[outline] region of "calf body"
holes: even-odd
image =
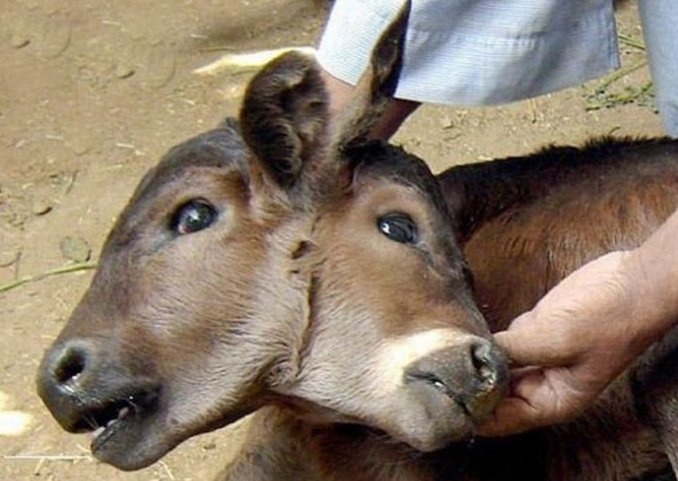
[[[96,431],[92,449],[96,457],[126,470],[146,466],[192,435],[218,428],[256,411],[242,452],[221,477],[230,480],[303,480],[572,479],[632,480],[667,469],[666,446],[671,446],[671,404],[658,404],[642,393],[672,394],[670,383],[657,375],[655,357],[670,358],[671,346],[665,345],[620,378],[592,410],[571,424],[501,440],[474,440],[474,429],[500,401],[508,382],[506,358],[492,341],[491,331],[501,329],[516,314],[532,306],[548,288],[583,262],[611,249],[632,247],[649,235],[678,204],[678,145],[668,141],[605,141],[580,149],[550,149],[537,156],[453,169],[435,178],[422,161],[394,147],[364,140],[391,90],[399,54],[403,17],[383,37],[353,102],[330,123],[326,95],[316,64],[294,52],[269,64],[249,85],[239,118],[174,148],[143,180],[108,237],[91,287],[41,364],[37,389],[57,420],[69,431]]]

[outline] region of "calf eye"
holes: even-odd
[[[381,233],[390,239],[397,242],[407,244],[415,244],[418,240],[418,229],[416,224],[408,215],[401,213],[390,213],[378,218],[377,222],[377,226]]]
[[[204,229],[210,226],[216,219],[217,213],[214,207],[204,200],[191,200],[180,207],[174,212],[170,226],[173,231],[180,235],[193,233]]]

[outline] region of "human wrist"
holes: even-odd
[[[626,288],[633,301],[628,313],[628,321],[636,335],[636,347],[644,349],[648,345],[657,340],[676,323],[678,316],[678,270],[667,260],[666,256],[658,252],[656,243],[646,243],[635,249],[623,252],[620,264],[620,268],[626,283]]]

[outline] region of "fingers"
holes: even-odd
[[[518,433],[549,424],[559,422],[568,417],[569,412],[563,409],[567,403],[563,403],[545,375],[543,370],[536,368],[527,368],[512,372],[513,376],[510,395],[501,402],[494,412],[491,418],[479,426],[479,434],[486,436],[501,436]]]
[[[506,353],[514,366],[563,366],[572,362],[578,354],[571,349],[562,349],[568,341],[562,339],[562,333],[555,335],[554,330],[544,328],[547,324],[543,322],[538,325],[531,325],[530,321],[535,315],[531,312],[527,312],[516,319],[508,330],[496,333],[494,337],[495,341]]]
[[[537,426],[532,421],[532,414],[534,409],[526,400],[511,397],[504,400],[496,409],[488,420],[478,426],[478,434],[482,436],[491,437],[497,437],[515,434],[526,431]]]

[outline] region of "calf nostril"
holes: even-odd
[[[56,379],[59,384],[64,384],[75,381],[80,374],[85,370],[86,364],[86,357],[85,353],[77,349],[68,349],[60,358],[54,370],[54,374]]]
[[[491,344],[486,341],[485,341],[474,344],[471,348],[471,361],[479,380],[483,383],[494,383],[497,375],[496,362]]]

